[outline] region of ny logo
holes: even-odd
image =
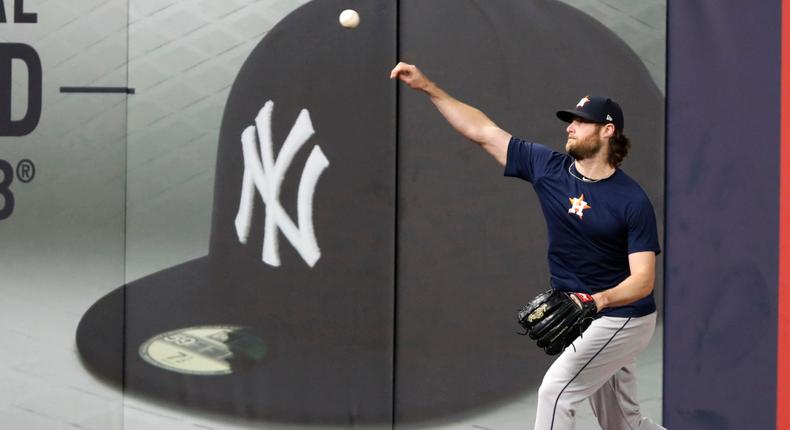
[[[298,188],[297,201],[298,226],[296,225],[286,212],[279,201],[281,185],[287,171],[295,155],[314,133],[313,127],[308,110],[302,109],[287,137],[276,159],[273,154],[271,131],[271,118],[274,105],[272,101],[267,101],[255,119],[256,126],[249,126],[243,131],[241,139],[244,162],[244,171],[239,208],[235,221],[236,232],[240,243],[246,244],[251,226],[255,189],[265,205],[265,219],[262,261],[274,267],[280,267],[278,231],[282,231],[284,235],[310,267],[313,267],[321,255],[315,236],[312,217],[313,197],[316,185],[322,173],[330,164],[318,145],[314,146],[305,164]],[[260,145],[260,156],[256,147],[258,141]]]

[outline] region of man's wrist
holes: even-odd
[[[600,292],[592,295],[597,307],[597,311],[599,312],[606,308],[608,304],[608,300],[607,300],[604,292]]]
[[[437,93],[437,88],[436,84],[432,81],[431,81],[426,78],[426,83],[422,86],[421,90],[426,93],[430,96],[435,96]]]

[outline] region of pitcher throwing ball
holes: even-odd
[[[637,400],[635,373],[636,358],[647,346],[655,329],[656,311],[653,295],[656,255],[660,252],[654,210],[644,190],[619,168],[630,147],[629,139],[623,134],[624,117],[620,106],[610,98],[588,95],[583,97],[574,108],[557,112],[558,118],[567,123],[566,154],[555,152],[542,145],[522,140],[501,129],[482,112],[453,98],[431,81],[414,65],[399,63],[391,72],[390,79],[399,79],[413,89],[426,93],[440,112],[458,132],[479,145],[504,166],[504,175],[521,178],[531,183],[540,201],[549,234],[548,252],[551,286],[554,290],[590,294],[595,303],[595,318],[583,334],[561,353],[547,372],[540,387],[535,426],[535,430],[562,430],[574,428],[576,404],[588,398],[602,429],[663,429],[641,414]]]

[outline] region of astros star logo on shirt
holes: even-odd
[[[568,213],[575,214],[581,219],[583,218],[583,210],[592,208],[587,203],[589,202],[584,201],[584,194],[581,194],[581,196],[577,198],[575,197],[570,197],[569,200],[571,204],[571,207],[568,211]]]

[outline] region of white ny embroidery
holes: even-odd
[[[307,109],[302,108],[275,161],[273,154],[271,131],[271,117],[274,105],[273,101],[267,101],[255,119],[255,126],[249,126],[243,131],[241,139],[244,161],[244,171],[239,208],[235,221],[236,232],[240,243],[246,244],[250,232],[255,188],[258,192],[265,206],[265,219],[262,261],[272,266],[280,267],[278,232],[279,228],[309,266],[313,267],[321,256],[315,235],[312,216],[313,198],[316,185],[322,173],[330,164],[318,145],[314,146],[305,164],[298,188],[297,203],[298,227],[284,210],[279,200],[282,181],[295,155],[315,132]],[[260,144],[260,157],[256,149],[256,125],[257,127],[257,140]]]

